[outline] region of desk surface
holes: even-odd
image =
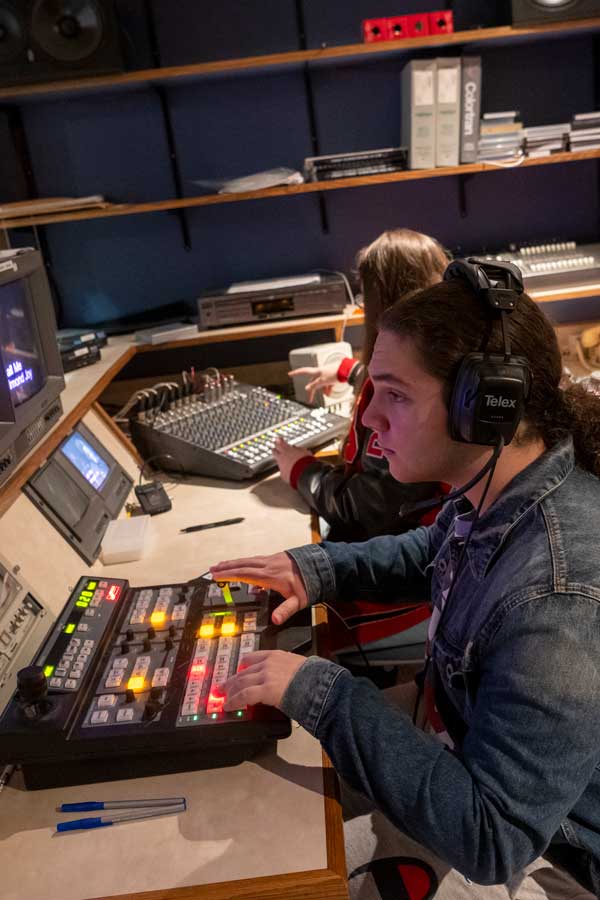
[[[330,772],[324,768],[320,745],[303,730],[294,726],[291,737],[254,759],[235,767],[44,791],[24,792],[16,775],[0,796],[0,895],[5,900],[81,900],[143,893],[145,900],[220,898],[346,898],[340,813]],[[309,512],[297,495],[275,475],[257,482],[241,483],[191,478],[170,489],[174,509],[150,520],[150,534],[143,559],[133,563],[87,567],[22,493],[0,519],[0,544],[3,556],[16,565],[39,597],[57,614],[78,577],[87,572],[128,578],[133,585],[181,582],[197,576],[219,559],[278,551],[310,541]],[[66,817],[53,811],[59,801],[184,795],[190,806],[183,814],[58,836],[54,830],[56,822]],[[86,424],[134,477],[137,473],[135,461],[93,410],[85,416]],[[246,517],[244,523],[193,534],[178,534],[181,527],[238,515]]]

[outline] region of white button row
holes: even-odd
[[[182,705],[181,715],[195,715],[198,711],[200,697],[208,663],[210,641],[202,639],[196,642],[192,664],[188,675],[188,679]]]

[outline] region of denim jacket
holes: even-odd
[[[568,439],[542,455],[511,481],[474,527],[452,596],[433,641],[431,667],[464,727],[453,749],[414,727],[406,714],[392,706],[368,679],[356,678],[333,662],[310,656],[288,685],[281,708],[320,740],[341,777],[368,797],[399,828],[469,878],[481,884],[504,884],[554,842],[587,851],[596,888],[600,856],[600,552],[600,480],[575,465],[572,440]],[[447,565],[456,566],[453,523],[458,512],[456,502],[446,504],[433,524],[398,536],[378,537],[361,544],[322,543],[288,551],[299,566],[311,603],[373,598],[394,600],[405,587],[425,589],[429,569],[432,601],[438,605]]]

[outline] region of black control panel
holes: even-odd
[[[32,664],[18,673],[17,690],[0,720],[0,762],[21,764],[27,788],[40,788],[236,764],[254,754],[260,747],[290,734],[290,721],[277,710],[260,705],[225,712],[223,686],[252,650],[276,648],[281,631],[270,623],[270,612],[280,598],[260,588],[240,583],[217,583],[201,580],[192,583],[133,588],[125,580],[82,577]]]
[[[276,438],[280,436],[293,445],[309,448],[318,447],[345,433],[349,421],[322,408],[309,409],[294,401],[283,398],[264,388],[241,384],[223,375],[200,394],[176,396],[160,402],[159,408],[141,408],[130,420],[131,437],[143,457],[160,459],[161,467],[168,470],[240,480],[252,477],[276,466],[273,451]]]

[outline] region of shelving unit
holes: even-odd
[[[282,162],[294,158],[296,136],[305,156],[311,141],[316,154],[328,150],[338,141],[341,148],[348,146],[348,137],[352,143],[352,132],[339,127],[331,117],[336,101],[361,80],[375,78],[374,85],[388,90],[387,102],[389,108],[389,80],[385,86],[377,72],[387,72],[393,79],[405,61],[422,51],[435,55],[445,49],[459,56],[462,52],[479,53],[486,59],[496,60],[496,81],[503,87],[505,70],[508,90],[497,91],[492,102],[506,102],[515,95],[520,97],[518,69],[504,69],[504,57],[515,56],[522,61],[524,51],[529,59],[529,45],[536,44],[537,50],[531,48],[534,58],[538,54],[537,79],[524,87],[529,88],[529,120],[536,114],[537,106],[531,106],[531,87],[540,92],[540,100],[548,100],[549,94],[543,97],[544,71],[538,62],[546,57],[556,60],[556,40],[571,38],[564,51],[568,55],[571,52],[571,71],[576,63],[575,50],[583,40],[583,50],[579,57],[584,68],[574,70],[583,76],[583,81],[589,88],[580,90],[582,78],[576,81],[565,76],[561,115],[566,117],[576,110],[564,99],[592,108],[591,104],[597,103],[598,82],[595,76],[595,94],[590,90],[588,73],[594,69],[600,46],[600,16],[575,21],[563,21],[530,27],[499,26],[397,41],[328,45],[315,48],[223,59],[208,62],[143,69],[98,77],[53,81],[44,83],[0,88],[0,110],[11,110],[11,116],[20,122],[20,134],[24,135],[31,122],[42,122],[48,130],[52,126],[49,111],[57,101],[93,98],[97,103],[89,105],[89,135],[95,134],[101,119],[94,116],[112,116],[107,110],[110,96],[128,94],[118,99],[122,109],[134,110],[134,116],[139,108],[141,116],[152,122],[152,132],[161,143],[154,157],[151,156],[146,170],[143,161],[138,179],[136,171],[131,179],[113,179],[110,183],[112,163],[114,173],[121,160],[111,156],[110,137],[106,144],[110,162],[105,171],[100,168],[96,179],[84,180],[87,173],[83,165],[84,182],[94,190],[84,190],[81,193],[102,193],[106,182],[106,194],[117,199],[125,196],[129,202],[110,202],[103,207],[0,219],[0,244],[9,243],[12,231],[29,228],[41,230],[35,232],[53,264],[57,258],[63,261],[55,265],[55,269],[81,244],[84,259],[89,235],[91,246],[90,271],[98,271],[99,233],[105,242],[107,232],[92,227],[74,239],[72,230],[47,231],[42,227],[71,222],[94,222],[103,219],[123,219],[123,225],[115,225],[114,234],[128,235],[139,226],[127,223],[127,217],[156,213],[176,213],[182,239],[179,242],[166,217],[151,217],[151,222],[140,226],[145,238],[160,234],[170,241],[170,258],[176,268],[178,265],[188,268],[188,287],[182,290],[184,296],[191,297],[189,273],[197,268],[188,262],[194,257],[190,253],[182,260],[181,252],[200,249],[211,262],[191,290],[200,290],[233,275],[239,277],[234,266],[231,268],[210,232],[214,222],[216,229],[233,227],[233,232],[224,232],[245,240],[240,228],[253,228],[256,214],[257,235],[248,245],[258,248],[257,276],[249,265],[248,272],[240,272],[242,279],[256,277],[267,271],[274,259],[281,260],[287,248],[282,249],[282,240],[276,241],[279,250],[263,251],[272,236],[264,222],[273,217],[273,229],[277,230],[279,216],[285,223],[286,232],[279,233],[290,237],[290,266],[293,267],[296,246],[305,251],[296,255],[305,261],[299,265],[309,265],[314,257],[319,237],[314,209],[299,201],[292,209],[292,204],[249,208],[250,213],[233,207],[228,214],[226,210],[229,205],[278,198],[313,196],[319,208],[322,237],[331,246],[331,258],[340,268],[348,268],[347,252],[341,251],[341,241],[356,241],[356,248],[364,237],[359,227],[349,235],[340,224],[349,209],[356,216],[355,211],[367,206],[367,218],[373,229],[377,227],[377,219],[370,221],[371,201],[366,191],[355,196],[355,188],[391,186],[390,195],[399,211],[396,223],[391,223],[385,218],[386,190],[373,193],[373,208],[385,226],[415,223],[413,226],[437,235],[437,217],[435,221],[422,216],[411,184],[423,182],[422,195],[426,198],[426,209],[438,211],[446,220],[441,232],[442,241],[454,248],[459,246],[474,250],[476,246],[503,246],[492,242],[494,235],[479,236],[477,222],[465,229],[464,220],[473,206],[476,215],[482,211],[482,199],[495,192],[494,183],[480,177],[493,173],[526,170],[532,176],[516,174],[514,184],[519,186],[520,198],[529,196],[525,184],[531,182],[533,196],[540,196],[540,176],[534,173],[547,171],[550,176],[551,169],[541,167],[553,167],[552,184],[572,184],[577,175],[571,173],[571,163],[588,163],[582,167],[594,180],[598,172],[589,162],[600,159],[600,150],[563,152],[540,158],[525,158],[517,164],[474,163],[428,170],[409,170],[227,194],[199,194],[190,196],[183,185],[193,180],[193,168],[190,166],[190,141],[196,137],[187,122],[214,121],[194,119],[194,107],[189,97],[218,97],[202,107],[202,114],[215,115],[217,141],[209,142],[209,150],[205,154],[206,177],[214,177],[210,162],[218,158],[219,142],[229,139],[226,121],[216,107],[221,102],[222,109],[227,103],[230,92],[234,97],[239,85],[245,103],[253,101],[252,90],[244,87],[252,82],[240,76],[267,76],[276,80],[267,86],[267,91],[273,90],[279,104],[274,106],[274,116],[286,109],[283,104],[290,98],[297,118],[282,123],[294,135],[294,142],[282,140],[278,152]],[[219,343],[247,338],[317,330],[317,319],[271,322],[237,329],[236,334],[226,330],[222,336],[213,331],[202,333],[185,344]],[[69,179],[48,177],[51,170],[39,148],[44,148],[37,130],[37,157],[29,159],[26,145],[22,160],[23,171],[46,173],[45,192],[50,193],[56,180],[56,194],[78,193],[69,183]],[[555,293],[536,297],[539,302],[600,296],[600,287],[596,290],[594,286],[561,291],[558,297]],[[248,155],[248,172],[259,168],[266,152],[265,166],[272,164],[268,142],[255,143]],[[596,224],[587,213],[575,217],[582,236],[596,234]],[[377,131],[377,122],[372,114],[356,122],[363,135]],[[110,295],[112,280],[95,278],[93,290],[90,288],[90,295],[102,296],[103,290]],[[78,132],[74,141],[72,159],[76,166],[87,146]],[[593,214],[597,200],[593,192],[581,199],[581,190],[579,210]],[[553,212],[543,218],[547,222],[549,237],[554,229],[563,227],[559,214]],[[337,336],[343,328],[343,320],[335,317],[318,317],[332,322],[323,326],[327,330],[331,327]],[[213,216],[189,215],[189,211],[222,206],[223,211],[215,211]],[[353,102],[357,111],[362,100],[364,110],[368,99],[364,92],[359,98],[353,97],[345,112],[353,109]],[[254,126],[243,116],[247,106],[232,106],[232,117],[237,112],[247,128]],[[116,118],[115,140],[123,138],[123,112]],[[70,159],[70,136],[64,130],[58,132],[57,147],[63,139]],[[115,272],[124,272],[130,261],[118,253]],[[234,175],[239,162],[236,156],[229,154],[225,164]],[[516,237],[519,241],[527,236],[527,229],[534,217],[525,217],[525,225]],[[69,117],[71,105],[56,105],[57,115]],[[502,178],[502,190],[506,198],[510,189],[508,175]],[[149,185],[154,183],[144,179],[160,172],[154,193]],[[268,135],[270,125],[263,106],[262,126]],[[81,276],[83,291],[87,292],[87,269]],[[302,47],[304,38],[301,26],[298,29],[298,46]],[[446,182],[437,193],[434,180],[445,179]],[[406,193],[410,214],[406,216],[402,204]],[[351,318],[349,325],[361,324],[361,315]],[[68,285],[73,310],[74,297],[72,282]],[[563,81],[554,81],[555,89],[563,90]],[[302,233],[296,234],[296,210],[298,209],[298,222]],[[547,101],[540,120],[549,114]],[[158,293],[156,290],[150,305],[156,306]],[[143,264],[138,257],[133,263],[140,269]],[[506,211],[501,230],[506,234]],[[74,186],[80,181],[75,167]],[[492,48],[502,47],[500,67],[498,51]],[[171,167],[171,179],[162,176]],[[112,135],[110,117],[106,134]],[[246,148],[239,146],[240,161]],[[330,193],[346,190],[346,196]],[[177,295],[177,282],[173,282],[173,293]],[[73,107],[79,116],[82,105]],[[339,242],[332,247],[331,235]],[[156,130],[162,122],[163,132],[160,134]],[[152,166],[160,159],[160,169]],[[127,281],[134,276],[127,270]],[[546,50],[543,42],[552,41]],[[169,344],[150,349],[165,349]],[[149,286],[151,299],[154,285]],[[307,107],[302,111],[303,97]],[[454,229],[454,216],[459,227]],[[75,320],[72,311],[69,323]],[[35,197],[35,187],[29,193]],[[354,221],[360,221],[360,211]],[[61,128],[68,118],[61,120]],[[148,199],[137,202],[137,197]],[[128,161],[134,158],[130,151]],[[70,246],[65,253],[66,241]],[[169,292],[172,284],[165,285]],[[57,154],[53,154],[55,167]],[[457,237],[452,233],[462,231]],[[289,76],[291,88],[286,80]]]
[[[505,26],[467,30],[452,33],[382,42],[343,45],[234,59],[226,59],[190,65],[133,71],[121,74],[68,80],[0,89],[0,103],[24,101],[98,90],[122,89],[145,85],[149,86],[164,85],[222,74],[278,68],[314,63],[366,60],[384,56],[392,56],[415,50],[489,43],[502,43],[548,37],[572,36],[600,30],[600,16],[586,19],[544,24],[533,27],[519,27]]]
[[[489,173],[515,168],[560,164],[600,158],[600,149],[557,153],[546,157],[526,158],[513,166],[506,164],[474,163],[451,167],[441,167],[425,170],[412,170],[368,176],[362,176],[270,188],[261,190],[224,194],[216,194],[135,204],[108,204],[99,209],[94,209],[0,220],[0,228],[7,230],[72,221],[82,221],[101,218],[177,210],[278,197],[282,197],[417,180]]]

